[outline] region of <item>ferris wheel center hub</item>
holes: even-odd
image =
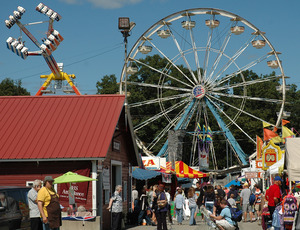
[[[193,96],[198,99],[200,99],[204,97],[206,92],[205,87],[201,85],[197,85],[193,88],[192,92]]]

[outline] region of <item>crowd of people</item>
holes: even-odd
[[[167,221],[182,225],[184,219],[189,219],[189,225],[196,225],[196,215],[200,216],[201,221],[205,221],[203,215],[199,213],[202,205],[208,211],[210,219],[214,220],[217,225],[220,229],[236,229],[237,224],[232,217],[232,208],[235,210],[242,210],[243,214],[242,221],[247,222],[258,222],[260,225],[261,213],[264,204],[261,190],[258,185],[254,185],[251,190],[248,183],[244,183],[243,186],[236,186],[232,185],[229,189],[220,187],[220,185],[214,186],[209,183],[204,183],[196,182],[196,188],[192,187],[188,188],[177,187],[174,194],[169,193],[169,187],[166,187],[162,184],[155,185],[148,187],[144,186],[141,191],[137,191],[134,185],[132,190],[133,204],[133,209],[137,217],[136,224],[141,225],[157,225],[157,229],[167,229]],[[277,197],[276,193],[270,192],[268,197]],[[174,210],[173,218],[171,217],[171,205]],[[186,214],[188,209],[189,217]],[[271,187],[269,191],[274,191]],[[277,199],[270,198],[272,201]]]

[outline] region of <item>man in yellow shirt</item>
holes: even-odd
[[[40,211],[43,223],[43,226],[44,230],[58,230],[61,225],[61,211],[60,207],[58,194],[56,192],[53,187],[53,180],[52,176],[46,176],[44,180],[44,187],[39,190],[37,197],[39,211]]]

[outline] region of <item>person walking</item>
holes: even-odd
[[[117,185],[115,189],[114,195],[110,198],[109,204],[107,209],[111,210],[112,214],[112,230],[121,230],[122,213],[123,209],[122,196],[121,198],[122,187],[121,185]]]
[[[250,205],[249,200],[251,193],[248,183],[245,183],[241,192],[241,198],[240,202],[242,206],[242,210],[244,215],[244,222],[247,222],[247,212],[249,212],[250,217],[250,221],[253,221],[252,205]]]
[[[255,186],[255,193],[254,193],[256,197],[254,204],[255,210],[257,215],[257,219],[260,220],[261,212],[261,198],[262,194],[260,189],[258,185],[256,183]]]
[[[61,216],[61,210],[59,201],[59,197],[55,190],[54,191],[53,185],[54,179],[50,176],[45,176],[44,181],[44,187],[42,187],[39,191],[37,195],[38,207],[42,218],[43,224],[43,229],[46,230],[58,230],[61,225],[62,225]]]
[[[158,187],[158,191],[156,194],[156,198],[153,203],[155,208],[155,213],[157,221],[157,230],[167,230],[166,216],[167,214],[168,208],[167,199],[166,195],[164,191],[164,186],[163,184],[159,184]]]
[[[33,183],[33,185],[32,189],[28,192],[27,197],[28,198],[29,214],[30,220],[31,230],[42,230],[43,228],[42,222],[41,219],[41,215],[38,206],[37,198],[38,192],[41,188],[42,184],[41,180],[36,179]]]
[[[175,208],[177,219],[178,224],[181,225],[183,220],[183,207],[185,207],[185,199],[182,194],[182,190],[180,187],[178,190],[178,194],[176,195],[174,203],[175,203]]]
[[[194,217],[197,207],[197,195],[195,193],[195,189],[192,187],[191,187],[188,192],[188,200],[190,212],[191,212],[190,215],[189,225],[191,226],[192,225],[196,225],[195,215]]]
[[[138,225],[142,225],[142,222],[144,218],[145,218],[147,225],[152,225],[151,219],[150,218],[147,214],[147,210],[151,210],[148,208],[150,208],[148,203],[148,199],[146,194],[146,190],[144,189],[143,189],[139,200],[140,208],[139,207],[140,211],[138,218]]]
[[[273,214],[273,213],[275,210],[276,205],[282,201],[282,196],[280,188],[282,181],[282,180],[279,176],[275,176],[274,181],[275,181],[274,184],[269,187],[269,188],[266,192],[266,197],[265,197],[268,202],[268,207],[270,214],[271,219]]]
[[[206,209],[212,213],[213,213],[213,208],[215,199],[215,195],[213,187],[214,186],[208,185],[206,190],[204,194],[204,198],[205,204]]]

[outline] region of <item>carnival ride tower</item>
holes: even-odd
[[[62,63],[57,63],[54,58],[52,54],[57,48],[64,39],[58,31],[53,28],[54,21],[58,21],[61,19],[61,15],[42,3],[40,3],[36,8],[37,11],[49,17],[49,21],[31,22],[33,23],[22,24],[20,21],[22,16],[25,12],[25,8],[18,6],[16,11],[13,12],[13,15],[10,15],[8,20],[4,20],[6,25],[9,29],[15,24],[19,26],[22,34],[23,31],[38,48],[40,50],[34,51],[29,51],[21,37],[17,39],[10,37],[6,41],[8,50],[9,49],[25,60],[29,56],[43,56],[45,60],[51,71],[51,74],[47,75],[42,75],[39,77],[46,79],[42,86],[36,94],[36,96],[40,96],[46,93],[56,93],[52,91],[47,89],[51,82],[55,81],[59,87],[61,86],[63,81],[66,81],[69,86],[62,92],[67,93],[75,93],[78,95],[82,95],[78,89],[75,85],[73,80],[76,78],[74,74],[68,74],[63,71],[62,67]],[[44,23],[49,23],[47,33],[47,38],[43,40],[42,44],[30,33],[26,27],[27,26]]]

